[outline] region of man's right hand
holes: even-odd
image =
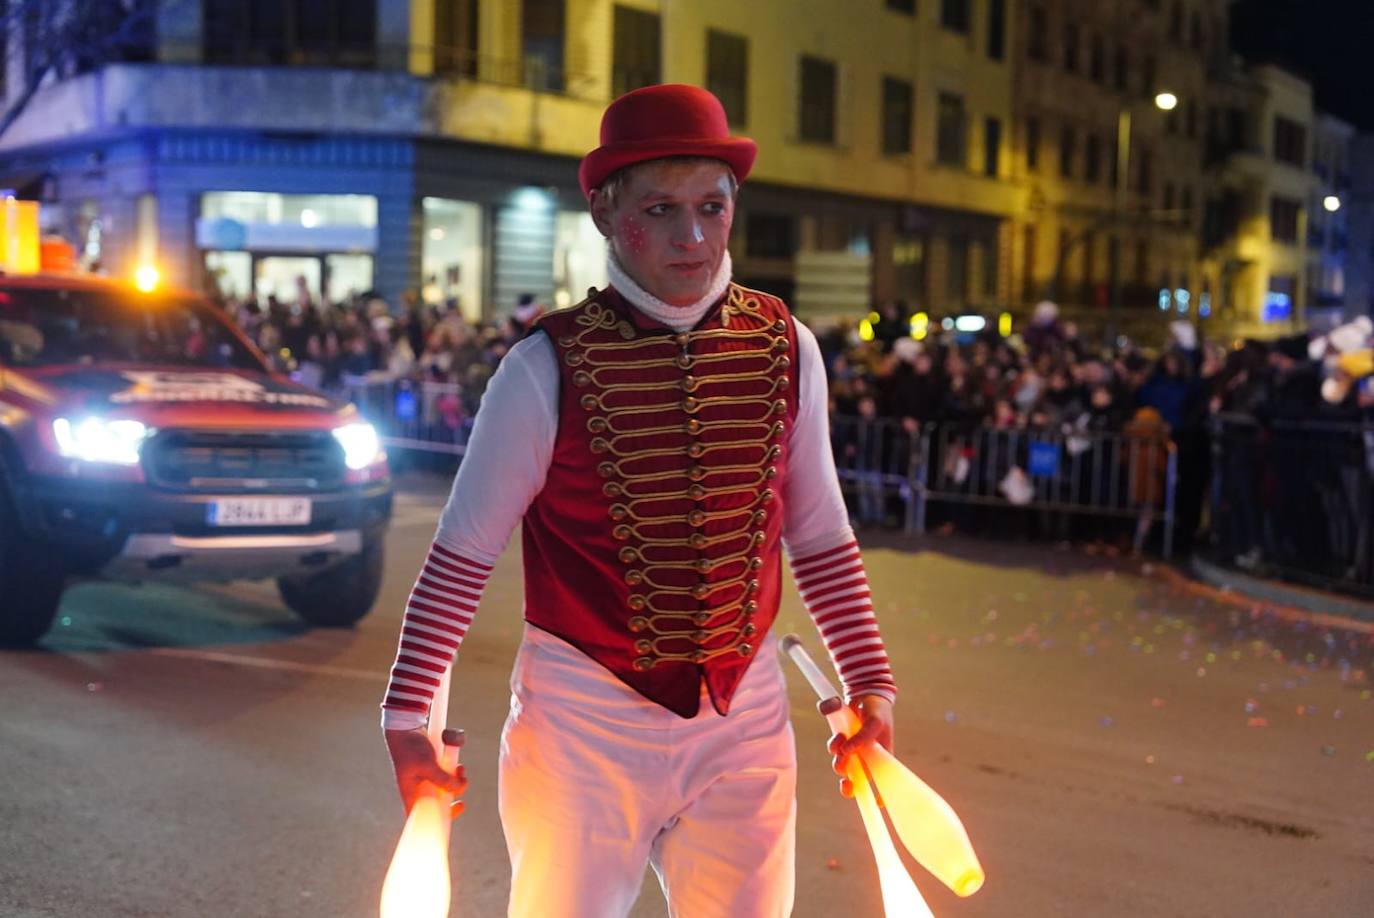
[[[408,815],[420,795],[437,791],[460,798],[468,786],[464,767],[460,764],[453,775],[447,772],[437,759],[427,732],[423,727],[409,730],[385,730],[385,740],[392,762],[398,789]],[[463,810],[462,801],[455,799],[451,815],[456,816]]]

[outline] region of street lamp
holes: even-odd
[[[1339,210],[1342,205],[1341,199],[1337,195],[1331,194],[1324,197],[1323,202],[1323,206],[1326,211],[1333,213]]]
[[[1121,266],[1123,242],[1120,231],[1121,219],[1125,211],[1130,156],[1131,108],[1128,104],[1121,107],[1118,118],[1117,147],[1117,165],[1115,178],[1114,219],[1117,229],[1112,254],[1111,295],[1107,331],[1108,347],[1115,347],[1122,292]],[[1161,111],[1171,111],[1177,107],[1179,99],[1173,92],[1161,91],[1154,96],[1154,106]]]

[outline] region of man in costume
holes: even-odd
[[[891,746],[894,683],[836,477],[828,435],[826,375],[815,337],[774,297],[732,284],[728,243],[737,189],[756,159],[753,140],[730,137],[721,105],[711,93],[690,86],[659,85],[631,92],[612,103],[603,116],[600,147],[585,157],[578,174],[597,226],[608,241],[609,288],[538,320],[535,332],[511,350],[490,383],[434,541],[409,600],[383,709],[383,728],[406,806],[426,781],[461,794],[466,781],[440,771],[422,728],[440,675],[457,652],[494,564],[522,519],[526,628],[511,680],[512,698],[500,753],[500,810],[512,866],[510,915],[524,918],[625,916],[639,891],[646,862],[655,868],[674,916],[748,918],[790,914],[794,886],[795,752],[785,688],[770,628],[779,606],[782,547],[863,728],[854,738],[831,740],[838,762],[868,740]]]

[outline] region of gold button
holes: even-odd
[[[695,418],[691,418],[684,427],[685,432],[690,435],[695,435],[701,432],[702,426],[701,421]]]
[[[786,351],[789,346],[788,340],[784,337],[780,337],[773,340],[772,349],[776,351]]]
[[[753,648],[751,644],[747,643],[738,644],[737,651],[741,657],[745,657],[750,656],[753,652]]]
[[[745,625],[741,630],[741,634],[746,638],[751,637],[758,631],[757,626],[751,623]]]
[[[752,537],[751,541],[751,545],[757,545],[763,542],[767,536],[762,532],[755,532]]]
[[[763,510],[758,510],[753,515],[751,521],[754,526],[762,525],[767,519],[767,513]]]
[[[684,411],[688,413],[694,413],[698,410],[700,403],[696,397],[689,397],[682,399],[681,406]]]
[[[694,362],[692,356],[687,354],[682,354],[677,357],[675,361],[676,365],[681,369],[685,370],[691,368]]]
[[[591,376],[586,372],[580,370],[573,374],[572,381],[575,386],[582,387],[591,383]]]
[[[783,414],[786,410],[787,404],[785,399],[778,399],[773,402],[773,414]]]
[[[635,329],[630,323],[621,321],[617,326],[617,329],[622,338],[626,340],[629,340],[635,336]]]
[[[607,428],[607,423],[605,418],[599,417],[591,417],[587,423],[587,429],[593,433],[603,433]]]
[[[684,348],[690,345],[691,341],[691,334],[684,332],[674,335],[674,340],[677,345]]]
[[[648,656],[641,656],[634,661],[633,668],[639,672],[645,672],[652,668],[655,662],[655,658]]]
[[[648,627],[649,623],[648,618],[641,616],[630,617],[627,623],[629,630],[636,633],[642,632]]]
[[[587,394],[582,397],[580,401],[581,406],[586,410],[594,410],[599,407],[599,400],[595,395]]]
[[[779,421],[774,424],[770,435],[775,437],[781,435],[785,430],[785,422]]]
[[[776,361],[776,364],[779,369],[786,370],[790,368],[790,358],[783,356]],[[788,377],[784,376],[780,379],[782,379],[784,386],[789,382]]]
[[[643,582],[644,578],[643,572],[639,570],[630,570],[625,573],[624,579],[628,585],[636,586]]]
[[[696,442],[691,444],[688,450],[689,457],[694,458],[699,458],[704,455],[706,449],[705,445],[699,442]]]
[[[571,335],[563,335],[559,337],[558,341],[561,347],[571,347],[575,342],[575,338]]]
[[[639,551],[632,547],[626,546],[621,549],[618,554],[619,560],[623,563],[629,564],[639,559]]]
[[[700,583],[692,588],[691,595],[698,600],[703,599],[709,595],[711,591],[710,586],[704,583]]]
[[[590,447],[592,452],[600,454],[606,452],[609,448],[609,442],[603,438],[598,437],[591,440]]]
[[[688,513],[686,517],[686,522],[693,527],[700,527],[705,521],[705,513],[699,510],[695,510]]]
[[[699,630],[692,633],[691,638],[695,643],[701,644],[708,640],[710,636],[708,632],[704,630]]]
[[[627,604],[633,611],[642,611],[647,604],[645,597],[638,595],[632,595],[627,599]]]
[[[700,381],[698,378],[692,375],[686,375],[681,382],[681,388],[688,393],[693,392],[698,388]]]
[[[635,648],[638,653],[643,654],[647,654],[653,650],[653,645],[652,641],[646,639],[642,639],[635,642]]]
[[[611,478],[616,472],[616,467],[614,463],[608,462],[603,462],[598,465],[597,470],[599,475],[604,478]]]
[[[568,366],[575,367],[580,365],[585,361],[585,356],[580,352],[570,352],[565,355],[565,362]]]
[[[692,652],[691,657],[691,661],[695,663],[700,663],[706,661],[708,654],[703,650],[697,650]]]
[[[756,557],[750,560],[749,567],[749,571],[757,571],[761,569],[763,565],[763,559]]]
[[[790,384],[790,377],[785,374],[778,378],[777,383],[777,388],[787,388]],[[784,366],[781,368],[786,369],[786,357],[783,360]]]
[[[751,600],[745,603],[743,607],[743,613],[745,617],[749,617],[755,614],[758,608],[758,602]]]
[[[704,611],[693,614],[693,623],[697,625],[704,625],[712,618],[712,613]]]
[[[687,491],[689,497],[694,500],[702,500],[706,495],[706,489],[702,486],[698,484],[690,486]]]
[[[618,522],[624,520],[629,514],[628,508],[622,504],[616,504],[611,507],[608,512],[612,520]]]
[[[624,493],[621,485],[615,482],[609,482],[603,486],[603,495],[610,498],[614,498],[620,496]]]
[[[770,502],[774,499],[775,493],[772,488],[766,488],[760,493],[759,497],[760,501],[765,504]]]
[[[689,538],[689,544],[692,548],[699,549],[705,548],[709,541],[706,536],[700,533],[694,533]]]
[[[782,454],[782,447],[779,445],[774,445],[769,450],[765,461],[771,462],[777,459]]]
[[[765,471],[764,475],[765,479],[770,481],[776,479],[778,472],[777,468],[774,466],[770,466]]]
[[[700,559],[693,563],[695,568],[699,573],[708,573],[714,564],[708,559]]]
[[[630,526],[626,525],[615,526],[612,532],[614,538],[621,541],[628,540],[632,534],[632,530]]]
[[[786,323],[784,319],[780,319],[775,321],[772,327],[773,331],[780,334],[786,331]]]
[[[703,480],[707,473],[703,466],[693,465],[688,470],[687,475],[690,480],[696,482]]]
[[[760,581],[756,579],[751,579],[746,585],[746,595],[752,595],[758,591],[760,587]]]

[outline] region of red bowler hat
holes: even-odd
[[[661,84],[634,90],[613,101],[604,113],[600,128],[600,146],[585,156],[579,168],[580,186],[587,197],[615,172],[627,166],[646,161],[675,156],[700,156],[720,159],[731,167],[737,181],[743,181],[751,169],[757,154],[757,146],[751,138],[730,137],[726,115],[719,100],[706,89],[682,84]]]

